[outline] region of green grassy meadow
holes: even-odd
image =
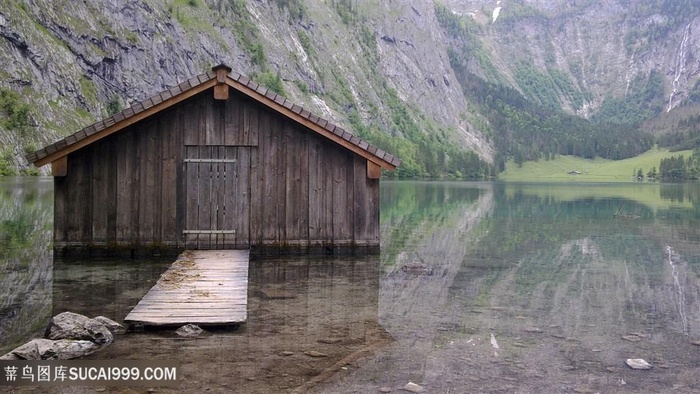
[[[541,160],[534,162],[525,162],[520,168],[511,160],[506,165],[506,170],[499,175],[499,180],[529,182],[559,182],[563,181],[570,182],[637,182],[636,175],[637,169],[641,168],[645,175],[654,166],[658,171],[661,159],[672,156],[683,155],[687,157],[691,155],[693,151],[670,152],[666,149],[653,148],[641,155],[635,157],[617,161],[599,158],[587,159],[571,156],[558,156],[552,160]],[[573,171],[579,171],[579,175],[568,175]]]

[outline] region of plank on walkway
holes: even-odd
[[[157,282],[124,319],[126,324],[153,325],[183,325],[189,323],[200,325],[222,325],[244,323],[247,318],[247,294],[249,255],[249,250],[201,250],[183,252]]]

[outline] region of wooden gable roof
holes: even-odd
[[[86,127],[63,139],[25,156],[28,161],[38,167],[54,162],[81,148],[123,129],[206,90],[213,88],[215,97],[222,98],[227,97],[228,87],[240,92],[291,120],[331,140],[387,170],[392,170],[399,166],[401,161],[392,155],[374,146],[325,119],[317,116],[300,106],[254,82],[247,77],[231,71],[226,65],[218,65],[208,72],[194,77],[136,104],[112,116]]]

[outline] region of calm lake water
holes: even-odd
[[[383,388],[398,392],[409,382],[421,385],[427,393],[515,392],[532,393],[618,393],[700,392],[700,325],[700,184],[638,183],[610,184],[532,184],[384,181],[381,193],[382,255],[360,258],[301,258],[252,261],[249,276],[249,321],[237,331],[213,330],[194,340],[179,339],[171,330],[128,333],[89,359],[178,359],[181,364],[179,389],[162,391],[274,393],[280,392],[375,393]],[[41,333],[49,316],[68,310],[92,316],[104,315],[120,322],[172,261],[105,260],[54,262],[51,255],[52,182],[45,178],[0,178],[0,354]],[[643,358],[654,366],[650,371],[635,371],[624,365],[627,358]],[[121,392],[123,388],[109,387],[106,392]]]

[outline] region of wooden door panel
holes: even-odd
[[[184,235],[186,247],[194,249],[219,249],[248,248],[250,243],[248,226],[249,222],[250,206],[249,196],[250,182],[249,160],[239,160],[239,156],[245,158],[249,157],[249,147],[187,146],[188,152],[184,161],[186,205]]]

